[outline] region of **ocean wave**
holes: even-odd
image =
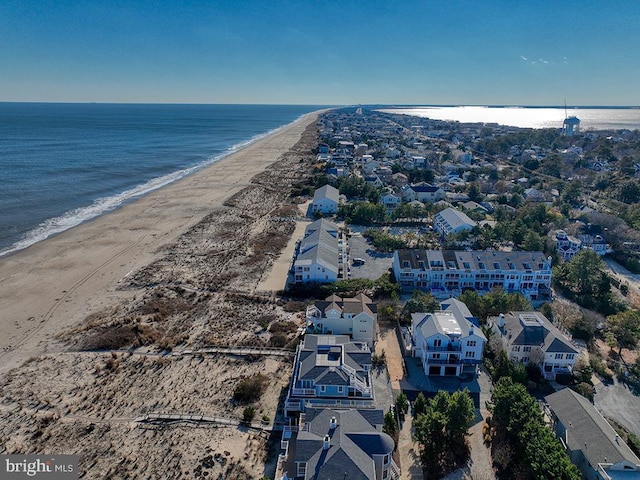
[[[256,135],[247,140],[235,144],[229,147],[222,153],[190,167],[157,177],[120,193],[114,195],[96,199],[91,205],[80,207],[66,212],[59,216],[48,219],[33,229],[24,234],[22,238],[4,250],[0,250],[0,257],[20,251],[34,244],[112,211],[134,200],[183,178],[219,161],[224,158],[245,148],[254,143],[280,131],[301,119],[305,113],[292,122]]]

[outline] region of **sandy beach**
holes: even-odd
[[[275,332],[279,332],[279,344],[293,338],[300,319],[267,295],[256,295],[256,290],[293,233],[299,208],[289,200],[290,186],[303,180],[312,167],[316,112],[194,174],[101,217],[0,260],[0,386],[0,453],[80,453],[80,468],[88,478],[195,478],[208,471],[209,478],[262,478],[266,448],[266,438],[241,428],[185,428],[142,429],[132,420],[151,411],[221,416],[232,419],[242,417],[243,406],[230,401],[236,382],[259,371],[270,376],[271,383],[255,409],[272,422],[281,389],[286,387],[291,367],[291,359],[268,356],[250,359],[224,355],[158,356],[156,352],[208,346],[274,345]]]

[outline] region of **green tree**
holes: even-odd
[[[554,269],[554,277],[556,281],[566,294],[582,306],[593,309],[605,314],[611,314],[616,313],[617,308],[613,300],[609,278],[605,271],[605,265],[601,258],[592,249],[583,249],[568,262],[560,265]]]
[[[414,402],[414,416],[417,417],[417,416],[426,412],[427,404],[426,399],[423,393],[421,391],[416,398]]]
[[[640,311],[636,310],[627,310],[606,318],[606,331],[614,339],[618,349],[618,355],[621,356],[623,347],[630,350],[636,348],[640,340]]]
[[[421,459],[423,466],[428,467],[429,475],[433,475],[433,478],[439,478],[444,474],[448,473],[468,457],[469,450],[466,441],[469,427],[475,416],[475,409],[467,389],[463,391],[457,391],[452,394],[444,391],[439,391],[434,398],[427,400],[425,412],[417,415],[414,425],[414,439],[419,442],[421,451]]]
[[[396,405],[397,411],[403,414],[403,415],[407,413],[408,412],[409,404],[407,397],[404,393],[400,393],[396,399]]]
[[[439,304],[432,294],[423,292],[416,289],[412,294],[410,299],[408,299],[403,308],[401,316],[406,321],[411,321],[411,314],[420,312],[421,313],[431,313],[439,309]]]

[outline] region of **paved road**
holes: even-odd
[[[621,384],[614,378],[613,384],[607,385],[600,383],[596,384],[596,393],[594,397],[594,404],[603,416],[611,418],[623,425],[632,432],[640,437],[640,398],[625,386]]]

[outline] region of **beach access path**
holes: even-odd
[[[213,210],[223,206],[224,201],[250,184],[253,177],[275,162],[295,145],[308,125],[315,121],[319,111],[305,115],[296,122],[181,180],[147,195],[117,210],[43,241],[15,254],[0,258],[0,358],[0,375],[35,356],[64,349],[56,338],[63,329],[80,323],[91,313],[102,310],[137,292],[118,290],[118,283],[129,274],[157,259],[163,246],[174,241]]]

